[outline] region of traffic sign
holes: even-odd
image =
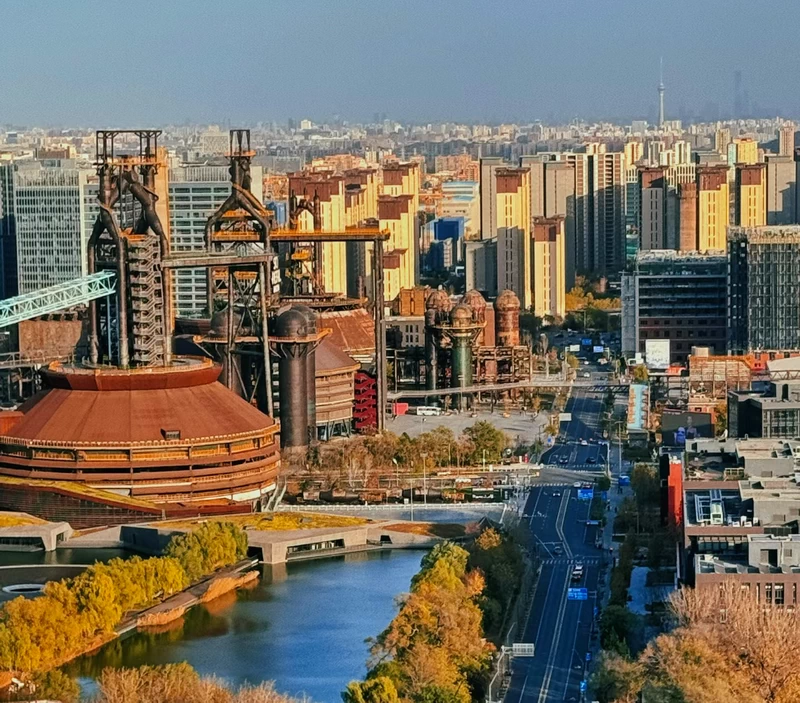
[[[588,685],[586,680],[581,680],[580,683],[580,692],[586,692],[587,690]]]
[[[591,501],[593,498],[593,489],[589,488],[590,489],[580,488],[577,492],[577,496],[578,500],[583,501]]]
[[[584,588],[568,588],[567,599],[570,600],[580,601],[584,601],[588,600],[588,589]]]
[[[519,657],[530,657],[534,656],[535,645],[532,643],[513,643],[512,648],[512,656]]]
[[[590,662],[592,657],[591,652],[587,652],[586,655],[586,661],[589,662]]]

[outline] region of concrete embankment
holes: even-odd
[[[180,618],[194,605],[211,601],[218,597],[258,580],[259,572],[250,568],[257,562],[249,561],[243,566],[237,566],[224,570],[153,607],[139,613],[132,622],[133,627],[140,628],[164,625]],[[125,623],[117,629],[120,634],[132,629],[131,623]]]

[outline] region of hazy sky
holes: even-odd
[[[283,120],[293,118],[369,120],[376,111],[404,121],[452,120],[479,121],[655,116],[659,57],[663,54],[668,119],[682,109],[700,113],[716,103],[723,118],[733,109],[734,70],[742,70],[744,86],[754,104],[800,117],[800,58],[795,39],[800,22],[800,0],[249,0],[0,0],[0,123],[97,126],[158,125],[179,122]]]

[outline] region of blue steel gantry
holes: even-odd
[[[112,295],[116,292],[116,275],[114,271],[107,270],[4,300],[0,302],[0,329],[28,319],[66,309],[81,304],[86,304],[92,300]]]

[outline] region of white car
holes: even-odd
[[[583,446],[588,446],[588,444],[587,440],[583,439],[580,440],[580,445]]]

